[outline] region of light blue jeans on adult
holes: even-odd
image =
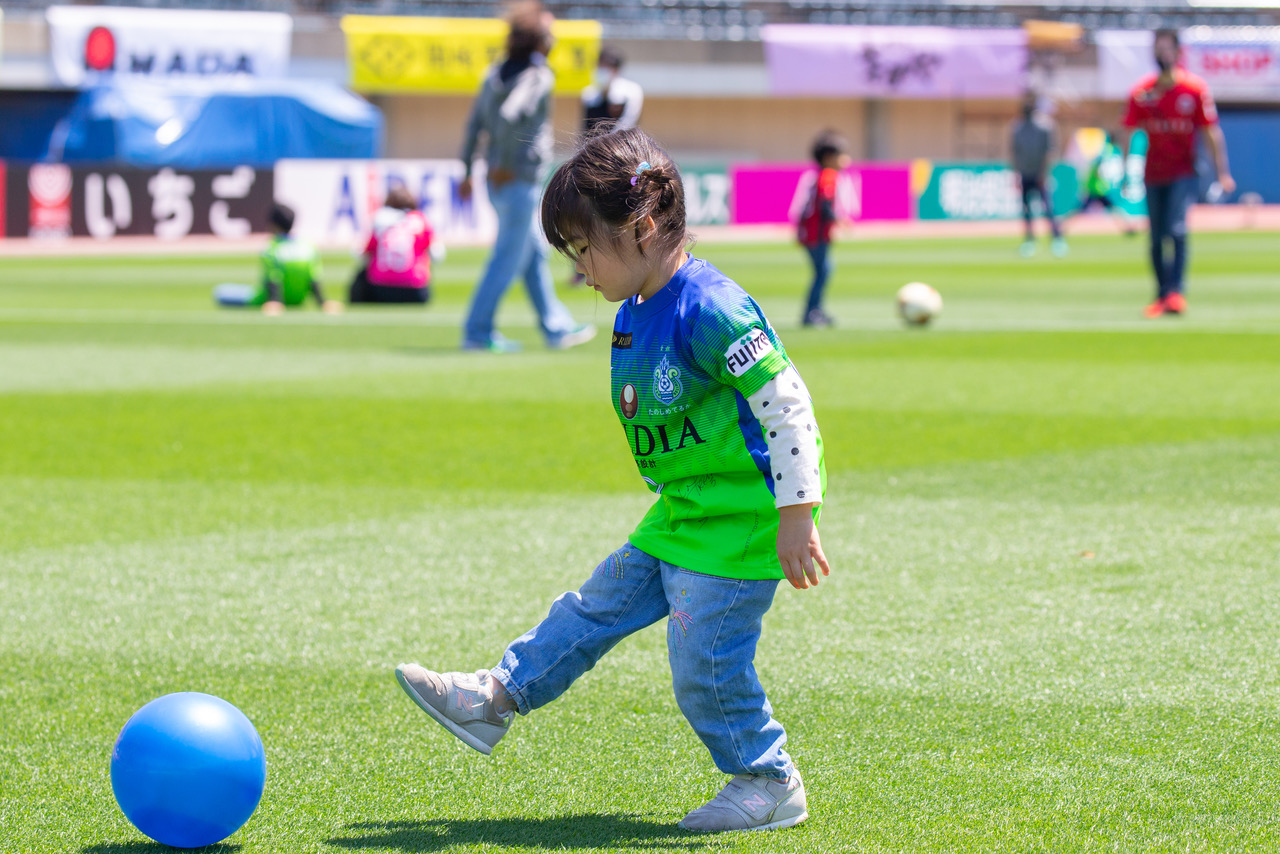
[[[555,600],[546,619],[508,646],[500,664],[490,672],[503,684],[522,715],[553,701],[623,638],[666,617],[669,660],[677,704],[720,770],[728,774],[753,774],[786,780],[795,768],[785,748],[786,733],[773,714],[753,664],[763,616],[772,604],[777,580],[740,580],[695,573],[653,557],[628,543],[604,560],[577,592],[567,592]]]
[[[497,238],[487,265],[474,293],[464,328],[464,343],[483,345],[491,342],[494,336],[494,319],[500,301],[515,277],[521,275],[545,336],[550,343],[573,329],[575,324],[570,312],[556,297],[548,260],[549,248],[539,229],[538,216],[541,188],[539,184],[512,179],[499,187],[488,184],[489,198],[498,219]]]

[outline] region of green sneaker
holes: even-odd
[[[803,783],[798,771],[785,781],[759,776],[737,775],[710,801],[687,815],[678,825],[683,829],[704,832],[744,831],[780,829],[796,825],[808,818],[807,799]]]
[[[396,669],[396,678],[403,689],[418,706],[466,744],[487,755],[506,733],[514,717],[514,713],[501,714],[494,707],[491,690],[485,685],[490,678],[489,671],[481,670],[474,673],[438,673],[427,670],[416,664],[401,664]]]

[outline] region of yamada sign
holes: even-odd
[[[287,77],[293,20],[286,14],[273,13],[53,6],[47,10],[53,67],[59,82],[68,86],[92,85],[112,76],[154,79],[176,78]]]

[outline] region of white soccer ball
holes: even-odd
[[[922,326],[928,323],[941,311],[943,304],[942,297],[936,289],[924,283],[914,282],[902,286],[897,293],[897,305],[900,316],[910,325]]]

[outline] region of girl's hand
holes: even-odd
[[[777,540],[777,549],[780,562],[788,581],[797,589],[806,589],[819,583],[818,567],[824,575],[829,575],[830,569],[822,548],[818,531],[812,517],[812,509],[816,504],[799,504],[779,508],[779,528]]]

